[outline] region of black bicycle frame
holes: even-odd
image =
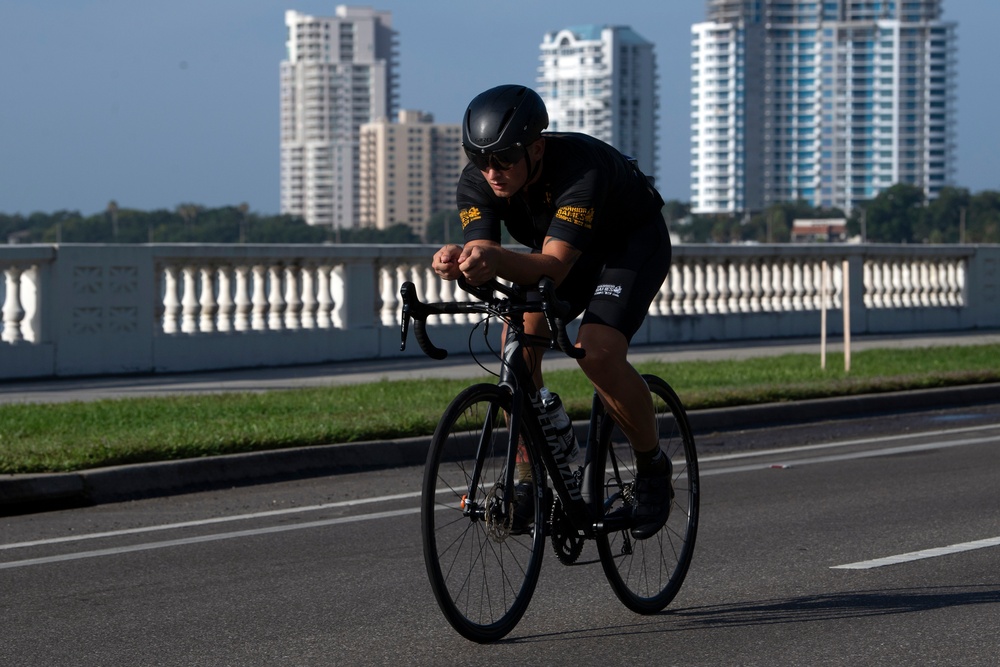
[[[536,445],[533,454],[540,457],[563,507],[573,526],[587,536],[592,536],[599,527],[595,522],[603,513],[603,508],[592,508],[588,502],[592,485],[590,464],[605,413],[599,398],[595,392],[582,475],[577,473],[566,457],[554,426],[543,409],[539,389],[535,385],[523,351],[529,347],[552,348],[552,338],[526,334],[523,330],[523,314],[515,313],[510,316],[503,347],[499,385],[508,389],[512,394],[506,474],[504,482],[505,493],[513,494],[513,476],[521,429],[527,412],[535,418],[528,420],[527,428],[534,436],[529,440]],[[510,502],[513,497],[506,497],[504,503]]]

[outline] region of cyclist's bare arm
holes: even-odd
[[[479,285],[497,277],[508,280],[516,284],[535,284],[544,276],[552,278],[556,285],[560,284],[581,254],[579,250],[567,243],[553,237],[545,237],[541,253],[527,254],[512,252],[491,241],[482,240],[470,241],[455,255],[458,246],[445,246],[434,257],[434,268],[437,274],[445,278],[460,273],[473,285]]]

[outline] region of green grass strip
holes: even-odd
[[[471,380],[417,380],[255,393],[233,393],[44,404],[12,404],[0,406],[0,473],[59,472],[122,464],[430,434],[448,403]],[[844,373],[842,354],[829,354],[827,370],[820,369],[818,355],[800,354],[726,361],[652,362],[638,365],[640,372],[658,374],[672,384],[689,410],[706,408],[1000,381],[1000,345],[867,350],[853,354],[851,374]],[[546,374],[546,384],[559,393],[574,419],[586,418],[593,391],[580,371],[553,371]]]

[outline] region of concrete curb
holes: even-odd
[[[0,514],[38,511],[53,507],[97,504],[286,479],[310,477],[383,468],[423,465],[430,438],[419,438],[339,444],[110,467],[70,473],[0,475]],[[1000,383],[841,397],[692,411],[689,415],[695,435],[743,428],[826,420],[858,415],[865,415],[1000,401]],[[585,437],[586,424],[578,424],[580,436]]]

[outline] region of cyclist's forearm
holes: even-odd
[[[535,284],[543,277],[550,277],[559,285],[568,271],[561,260],[550,255],[535,253],[530,254],[513,252],[501,247],[497,271],[497,275],[516,284],[524,285]]]

